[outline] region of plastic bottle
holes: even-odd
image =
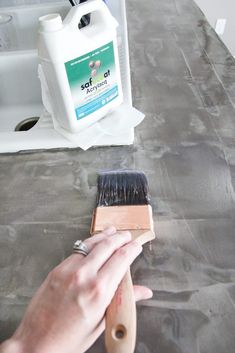
[[[89,0],[84,3],[71,8],[63,23],[60,14],[52,14],[40,17],[39,22],[39,30],[38,53],[48,88],[53,112],[53,119],[55,127],[58,125],[70,133],[77,133],[96,122],[121,104],[123,100],[123,96],[121,83],[116,31],[118,24],[110,12],[105,3],[101,0]],[[81,29],[78,27],[81,17],[89,13],[91,14],[91,20],[89,25]]]

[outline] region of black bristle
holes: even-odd
[[[150,202],[149,192],[147,178],[143,172],[135,171],[123,171],[119,170],[117,171],[113,171],[103,172],[98,175],[98,189],[96,203],[97,207],[128,205],[148,205]]]

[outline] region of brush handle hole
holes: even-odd
[[[114,339],[119,341],[120,340],[124,339],[126,336],[127,332],[126,328],[122,325],[120,324],[121,325],[117,325],[112,331],[112,335]]]

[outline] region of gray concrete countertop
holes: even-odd
[[[157,238],[152,244],[152,248],[146,245],[143,253],[132,266],[133,282],[150,286],[154,292],[154,298],[138,305],[138,335],[136,353],[234,353],[235,347],[235,109],[235,61],[219,39],[195,4],[190,0],[127,0],[133,93],[134,105],[146,114],[146,119],[136,130],[135,145],[128,147],[95,148],[86,152],[79,150],[42,152],[0,156],[0,340],[9,337],[15,329],[30,298],[50,270],[70,253],[73,242],[78,238],[87,238],[96,192],[96,173],[105,169],[132,168],[143,170],[147,174],[151,192]],[[103,343],[101,338],[89,352],[99,353],[104,352]]]

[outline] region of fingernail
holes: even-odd
[[[115,227],[113,226],[111,226],[107,228],[103,231],[106,235],[113,235],[117,232]]]
[[[126,238],[131,238],[131,233],[128,231],[117,231],[117,233],[118,235],[123,237]]]
[[[145,299],[151,299],[153,297],[153,293],[151,289],[147,288],[145,296]]]
[[[120,231],[119,234],[126,239],[131,240],[131,233],[128,231]]]

